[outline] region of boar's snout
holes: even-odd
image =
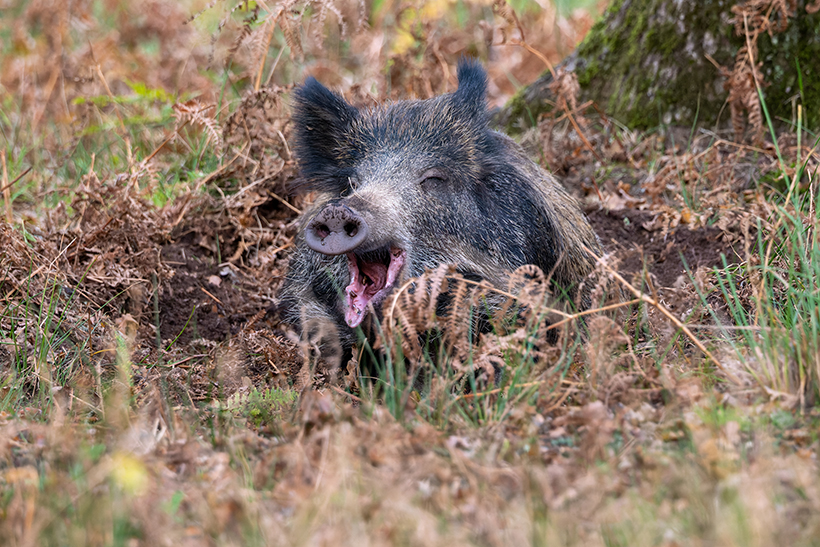
[[[315,251],[328,255],[338,255],[350,252],[359,246],[366,238],[368,234],[368,227],[365,221],[353,210],[346,206],[336,203],[325,206],[308,224],[305,235],[307,245]]]

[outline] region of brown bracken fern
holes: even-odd
[[[244,0],[232,5],[220,22],[211,42],[215,44],[223,30],[228,27],[237,13],[246,10],[247,14],[242,21],[239,29],[233,38],[225,64],[231,64],[243,49],[248,58],[248,75],[260,75],[266,63],[274,30],[280,29],[292,59],[302,59],[305,49],[305,36],[310,38],[320,50],[327,35],[328,15],[332,13],[340,36],[343,40],[366,25],[366,9],[363,0],[285,0],[274,3],[257,2],[251,3]],[[192,16],[188,22],[192,21],[208,10],[219,4],[219,0],[213,0],[206,8]],[[257,76],[255,89],[259,88],[262,79]],[[355,13],[351,18],[345,14]]]
[[[177,136],[182,127],[187,124],[202,127],[208,136],[209,141],[214,143],[218,147],[222,145],[222,141],[221,130],[217,121],[214,116],[216,111],[216,105],[212,103],[204,103],[197,99],[193,99],[183,103],[177,103],[173,105],[173,115],[176,120],[175,136]]]
[[[732,124],[736,139],[743,140],[747,120],[751,130],[752,143],[762,144],[763,128],[763,114],[757,91],[767,85],[760,71],[761,64],[758,59],[758,37],[765,32],[771,35],[785,31],[788,26],[789,19],[795,15],[797,4],[796,0],[746,0],[732,7],[733,21],[736,35],[745,37],[745,44],[737,53],[733,67],[730,69],[717,65],[726,80],[724,86],[729,92],[728,102],[730,110]],[[811,6],[807,6],[806,11],[810,10]]]
[[[507,362],[511,352],[529,352],[534,356],[544,349],[540,346],[548,340],[547,330],[554,313],[565,315],[549,307],[551,303],[548,278],[537,266],[524,265],[511,274],[507,290],[496,289],[484,281],[479,282],[467,279],[457,272],[453,266],[441,265],[406,283],[392,298],[385,301],[383,328],[384,347],[398,358],[400,353],[413,367],[431,364],[422,344],[434,340],[442,346],[450,367],[458,375],[473,371],[484,371],[489,378]]]

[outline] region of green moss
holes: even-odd
[[[611,116],[632,128],[644,129],[664,124],[709,126],[718,122],[727,126],[730,117],[725,104],[728,95],[718,69],[707,59],[709,55],[722,66],[729,68],[733,65],[736,53],[746,40],[734,35],[734,27],[727,23],[734,0],[677,1],[673,0],[614,0],[604,17],[596,23],[573,55],[564,62],[575,71],[582,90],[582,100],[594,100]],[[805,126],[813,130],[820,127],[820,35],[820,13],[806,14],[803,0],[786,32],[769,37],[766,33],[759,38],[759,49],[766,86],[764,93],[769,110],[777,118],[796,121],[796,104],[803,104]],[[550,107],[544,98],[551,95],[546,88],[551,80],[544,74],[537,82],[515,94],[500,117],[507,131],[516,133],[519,124],[530,125]]]
[[[603,105],[608,113],[632,128],[647,128],[663,123],[694,124],[696,111],[701,124],[715,123],[728,94],[722,87],[717,69],[707,59],[707,53],[723,66],[731,67],[735,54],[744,41],[735,35],[733,27],[725,23],[733,2],[726,0],[707,0],[699,2],[675,2],[668,0],[619,0],[612,4],[603,19],[595,25],[577,51],[576,73],[585,95]],[[820,123],[820,23],[820,13],[809,15],[802,5],[786,32],[772,37],[762,35],[759,44],[764,76],[769,85],[764,92],[771,112],[782,118],[793,119],[794,103],[799,100],[804,106],[804,122],[815,129]]]
[[[528,87],[519,89],[516,93],[507,103],[503,110],[495,113],[493,124],[509,134],[515,135],[521,132],[522,128],[534,126],[542,112],[548,112],[552,109],[552,105],[543,99],[549,95],[545,88],[551,80],[549,72],[545,72],[539,79]]]
[[[774,116],[787,120],[796,121],[796,104],[803,104],[803,121],[806,126],[814,129],[820,127],[820,38],[820,13],[808,14],[804,11],[791,20],[787,30],[771,37],[765,34],[758,41],[759,57],[763,64],[762,72],[767,85],[764,92],[767,107]]]
[[[546,107],[546,103],[532,105],[528,103],[525,97],[526,88],[521,88],[516,93],[508,102],[508,107],[512,109],[512,119],[517,120],[524,119],[531,123],[532,120],[537,120],[537,118],[543,110],[533,110],[532,106],[542,106]]]
[[[631,127],[646,128],[665,122],[689,124],[700,104],[700,115],[716,117],[725,99],[714,87],[716,71],[704,54],[709,53],[720,62],[729,63],[737,46],[731,36],[731,28],[721,24],[720,14],[728,10],[728,1],[712,0],[695,3],[678,3],[667,0],[620,1],[612,5],[603,20],[596,25],[578,49],[579,65],[577,71],[579,81],[587,96],[604,105],[608,113]]]

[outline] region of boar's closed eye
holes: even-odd
[[[420,182],[423,188],[427,190],[430,190],[444,187],[447,181],[447,177],[445,173],[438,169],[430,169],[425,171],[420,178]]]

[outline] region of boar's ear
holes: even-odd
[[[453,101],[465,116],[482,121],[486,121],[486,107],[487,75],[481,64],[474,59],[463,58],[459,61],[457,74],[459,84],[457,90],[453,95]]]
[[[347,103],[343,97],[327,89],[314,78],[310,77],[294,91],[293,98],[295,134],[295,150],[302,167],[302,174],[309,179],[329,174],[345,155],[345,134],[352,123],[359,115],[358,109]]]

